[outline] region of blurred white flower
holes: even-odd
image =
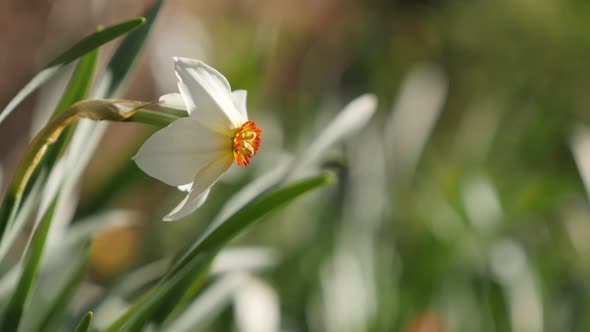
[[[234,309],[237,331],[242,332],[276,332],[280,330],[280,319],[281,315],[280,308],[280,300],[278,295],[274,289],[265,282],[255,277],[246,275],[242,283],[234,295]]]
[[[180,93],[167,94],[160,98],[160,102],[169,107],[186,110],[190,116],[175,121],[152,135],[139,150],[134,159],[139,168],[151,176],[188,193],[182,202],[163,219],[167,221],[177,220],[190,214],[203,204],[209,193],[211,186],[229,169],[234,160],[240,166],[248,166],[251,157],[259,150],[261,132],[254,122],[248,120],[246,105],[246,90],[232,91],[226,78],[216,70],[200,61],[186,58],[174,58],[175,68]]]

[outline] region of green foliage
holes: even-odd
[[[74,330],[74,332],[86,332],[90,330],[93,315],[92,312],[87,312]]]
[[[79,58],[89,52],[123,35],[145,23],[145,18],[136,18],[116,25],[105,28],[101,28],[96,32],[90,35],[77,43],[54,59],[23,88],[0,113],[0,123],[28,96],[40,86],[46,82],[64,66]]]
[[[98,48],[81,57],[73,73],[71,78],[53,114],[55,115],[63,113],[67,108],[75,103],[87,98],[89,93],[96,69],[96,64],[98,57]],[[70,138],[73,132],[74,126],[69,126],[64,132],[57,141],[49,147],[50,151],[47,152],[47,161],[43,163],[48,170],[52,169],[60,155],[63,153]]]
[[[247,205],[204,236],[200,241],[197,240],[191,249],[187,251],[173,264],[156,289],[150,294],[149,298],[142,298],[106,331],[115,331],[121,328],[126,331],[138,331],[153,318],[153,313],[158,310],[164,310],[169,314],[181,298],[178,294],[183,294],[188,291],[197,292],[198,288],[190,287],[195,280],[201,285],[209,265],[219,251],[234,237],[263,216],[303,194],[324,184],[329,180],[329,176],[323,175],[294,183],[275,190],[264,195]],[[196,294],[191,294],[191,298]]]
[[[144,14],[145,24],[134,31],[130,32],[125,38],[121,44],[116,50],[107,66],[106,72],[109,73],[110,81],[105,85],[106,89],[100,93],[107,98],[115,96],[122,86],[140,53],[144,45],[146,39],[154,24],[164,0],[157,0]]]
[[[38,276],[42,257],[50,227],[52,223],[57,200],[54,200],[47,212],[37,227],[32,238],[24,257],[24,262],[23,269],[15,290],[5,310],[0,327],[0,330],[12,331],[16,331],[18,327],[24,310],[29,299],[29,295],[36,281]]]
[[[40,323],[36,329],[40,331],[55,326],[58,321],[63,317],[69,303],[72,301],[75,294],[83,280],[85,275],[89,257],[90,250],[90,245],[88,241],[84,246],[83,252],[76,259],[73,263],[73,268],[70,275],[66,275],[60,288],[55,297],[46,307],[46,312],[42,316]]]

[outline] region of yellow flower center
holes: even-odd
[[[239,166],[245,167],[249,165],[251,157],[257,153],[261,140],[261,131],[256,125],[254,121],[246,121],[236,133],[233,139],[233,150],[234,158]]]

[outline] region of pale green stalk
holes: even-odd
[[[76,120],[81,119],[116,121],[129,121],[149,124],[163,127],[168,125],[178,118],[174,115],[167,113],[148,110],[143,108],[153,104],[135,101],[116,99],[105,99],[103,100],[87,100],[76,103],[50,120],[46,127],[41,130],[33,140],[19,166],[7,192],[0,210],[0,239],[2,239],[6,231],[12,226],[12,222],[21,202],[23,194],[32,174],[43,158],[49,146],[58,139],[66,127]]]

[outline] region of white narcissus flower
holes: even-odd
[[[167,221],[177,220],[190,214],[203,204],[207,197],[211,187],[230,167],[234,161],[240,166],[247,166],[252,156],[256,154],[260,143],[261,131],[254,122],[248,120],[246,105],[246,90],[232,91],[226,78],[216,70],[198,60],[183,58],[174,58],[176,74],[180,93],[167,94],[160,98],[160,102],[169,107],[186,110],[190,116],[175,121],[168,126],[158,131],[148,139],[139,150],[134,158],[137,165],[150,176],[188,193],[182,202],[163,219]]]

